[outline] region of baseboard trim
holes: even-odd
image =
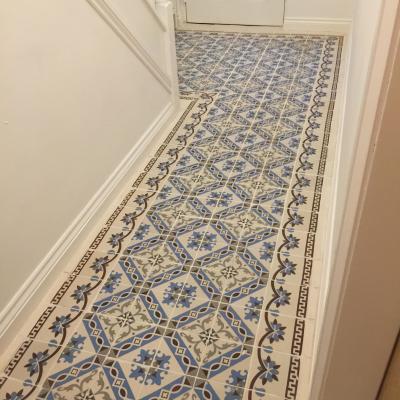
[[[284,28],[300,30],[313,31],[330,31],[347,33],[349,30],[353,19],[343,18],[339,18],[335,19],[331,18],[298,18],[286,17],[284,21]]]
[[[275,34],[305,34],[338,35],[347,36],[351,29],[352,20],[344,19],[304,19],[286,18],[283,26],[256,26],[234,25],[200,24],[181,22],[176,17],[176,29],[178,30],[220,32],[232,32],[253,33],[266,34],[270,33]]]
[[[133,147],[90,200],[84,208],[69,226],[19,289],[7,305],[0,313],[0,337],[1,341],[7,342],[8,340],[4,338],[10,328],[21,315],[25,307],[35,295],[51,273],[78,238],[80,234],[98,213],[102,206],[110,196],[118,185],[128,173],[145,150],[147,146],[157,135],[168,122],[177,112],[177,104],[170,102],[163,109],[151,125],[142,135],[140,139]]]

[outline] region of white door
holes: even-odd
[[[283,25],[284,11],[284,0],[185,0],[186,6],[186,20],[190,23],[232,24],[247,25],[270,25],[279,26]]]

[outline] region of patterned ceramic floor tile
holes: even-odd
[[[280,400],[297,399],[300,373],[307,375],[312,349],[321,265],[317,251],[322,196],[329,179],[326,171],[332,115],[339,72],[342,38],[334,36],[224,33],[179,31],[176,35],[180,91],[189,104],[183,115],[123,197],[77,265],[66,268],[64,283],[54,291],[46,309],[37,311],[38,319],[0,377],[1,399],[154,399],[217,400],[257,399]]]
[[[254,392],[270,394],[282,398],[296,398],[297,385],[291,386],[292,379],[298,379],[298,372],[302,362],[301,357],[294,356],[287,354],[275,352],[268,348],[258,348],[254,350],[249,374],[249,378],[246,386]]]
[[[314,331],[314,320],[310,319],[304,319],[274,314],[276,313],[264,311],[260,313],[260,321],[257,332],[255,341],[258,347],[260,347],[280,353],[290,354],[298,356],[312,357],[312,348],[309,346],[304,346],[304,336],[307,335],[312,338]]]
[[[53,346],[62,345],[70,341],[70,338],[82,322],[83,315],[86,313],[81,310],[72,310],[52,305],[49,305],[43,312],[40,318],[40,322],[31,329],[27,336],[27,338]]]
[[[315,264],[317,260],[311,258],[295,257],[288,257],[280,253],[276,253],[272,258],[269,269],[270,275],[270,279],[276,281],[281,284],[286,284],[301,286],[299,285],[312,286],[320,286],[316,283],[317,281],[311,279],[311,269],[315,275]]]
[[[0,386],[2,391],[8,395],[8,398],[4,396],[2,397],[8,400],[9,399],[14,399],[29,398],[29,397],[33,398],[41,391],[41,387],[35,386],[29,383],[25,382],[5,376],[0,376]]]
[[[315,318],[317,311],[317,302],[319,290],[316,287],[303,285],[293,285],[276,280],[271,280],[268,285],[266,301],[269,305],[269,310],[277,315],[284,315],[303,318]],[[312,298],[312,302],[308,301]]]
[[[37,398],[42,399],[69,398],[94,398],[99,397],[115,399],[131,399],[140,398],[143,384],[143,376],[147,370],[140,365],[130,364],[124,362],[95,355],[89,357],[74,365],[61,370],[57,370],[46,378],[42,389]]]

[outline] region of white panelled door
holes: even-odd
[[[187,22],[192,23],[232,24],[247,25],[268,25],[279,26],[283,25],[284,11],[284,4],[285,0],[184,0],[186,4],[186,8]]]

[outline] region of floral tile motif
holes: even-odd
[[[303,339],[307,335],[311,338],[313,337],[314,327],[314,320],[308,319],[304,319],[281,315],[276,314],[272,311],[263,311],[260,315],[260,322],[255,341],[256,345],[270,351],[301,356],[311,357],[312,349],[310,346],[306,346]],[[301,332],[302,337],[297,337],[299,332]]]
[[[296,391],[298,387],[291,387],[291,374],[296,373],[297,378],[299,369],[303,360],[299,357],[287,354],[275,352],[267,348],[256,348],[254,352],[249,373],[251,380],[247,382],[252,394],[257,398],[262,398],[255,393],[262,393],[276,396],[280,398],[290,398],[293,396],[292,391]]]
[[[117,258],[109,255],[103,252],[99,251],[88,250],[77,265],[72,268],[69,265],[66,269],[66,272],[72,275],[79,276],[87,276],[91,277],[91,280],[101,280],[106,278],[109,272],[117,262]]]
[[[181,96],[190,101],[187,109],[105,223],[77,265],[68,267],[63,284],[54,291],[46,309],[38,314],[38,319],[0,377],[0,398],[9,400],[36,399],[252,399],[297,399],[300,371],[306,372],[312,352],[313,332],[319,286],[313,271],[318,260],[316,248],[322,195],[329,178],[326,172],[331,123],[340,63],[342,38],[336,36],[221,33],[180,31],[176,35]]]
[[[250,295],[264,290],[268,280],[268,271],[247,253],[242,253],[231,250],[218,255],[218,257],[211,258],[198,267],[192,267],[191,274],[196,283],[200,288],[201,291],[211,299],[226,303],[237,302]]]
[[[19,399],[24,398],[31,397],[40,392],[41,388],[25,382],[5,376],[0,376],[0,386],[2,393],[4,399]],[[8,398],[3,395],[3,391],[8,397]]]
[[[315,265],[316,261],[310,258],[296,257],[288,257],[280,253],[274,255],[270,265],[270,270],[271,280],[278,282],[280,284],[287,284],[296,286],[317,286],[311,278],[311,271],[315,272]],[[303,273],[299,273],[300,270]]]
[[[269,311],[277,315],[285,315],[304,318],[315,318],[317,311],[317,302],[319,290],[316,287],[303,285],[299,286],[281,282],[278,280],[271,280],[269,283],[267,293],[267,299],[269,306]],[[312,302],[308,301],[312,298]]]
[[[100,291],[105,281],[104,279],[100,279],[96,276],[84,276],[73,274],[69,274],[67,277],[62,286],[53,297],[50,303],[54,305],[75,311],[81,311],[79,310],[89,309],[91,305]]]
[[[293,231],[293,229],[285,227],[285,228],[279,231],[277,239],[276,248],[279,253],[286,257],[312,257],[313,253],[313,249],[309,248],[309,242],[313,243],[315,240],[315,233],[311,231],[312,232],[298,231]]]

